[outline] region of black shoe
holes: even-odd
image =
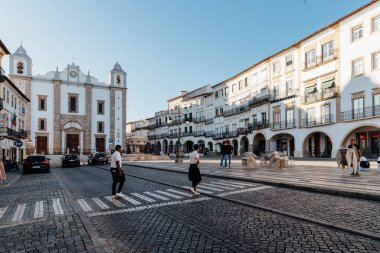
[[[354,175],[354,172],[350,174],[350,175]]]
[[[354,175],[359,176],[359,172],[358,172]]]

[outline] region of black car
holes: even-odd
[[[5,160],[4,161],[4,165],[5,171],[11,171],[13,169],[17,170],[18,171],[19,171],[19,167],[16,161],[17,160],[11,159],[7,159]]]
[[[88,157],[88,164],[107,164],[108,162],[108,158],[106,154],[101,152],[102,153],[98,153],[92,154]]]
[[[70,166],[79,167],[80,165],[80,160],[78,155],[74,154],[66,154],[68,155],[64,155],[62,159],[62,168]]]
[[[31,155],[26,158],[23,164],[23,174],[25,174],[34,171],[44,171],[48,173],[50,172],[50,165],[49,160],[51,160],[44,155]]]

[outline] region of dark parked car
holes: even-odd
[[[108,162],[108,158],[106,154],[101,152],[102,153],[97,153],[89,155],[88,160],[88,164],[107,164]]]
[[[19,167],[16,161],[17,160],[11,159],[7,159],[5,160],[4,161],[4,165],[5,171],[11,171],[13,169],[17,170],[18,171],[19,171]]]
[[[80,165],[80,160],[78,155],[74,154],[66,154],[68,155],[64,155],[62,159],[62,168],[70,166],[79,167]]]
[[[34,171],[43,171],[49,173],[50,171],[50,165],[49,160],[51,160],[44,155],[30,155],[32,156],[28,156],[24,162],[23,167],[23,173],[25,174]]]

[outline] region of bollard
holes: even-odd
[[[378,172],[380,172],[380,158],[379,156],[377,160],[378,168]]]

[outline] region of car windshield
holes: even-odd
[[[106,157],[105,156],[105,154],[95,154],[95,157],[100,158]]]
[[[29,156],[28,158],[27,156],[27,161],[30,162],[41,162],[46,160],[46,157],[44,156]]]
[[[77,155],[66,155],[66,159],[76,159],[77,157]]]

